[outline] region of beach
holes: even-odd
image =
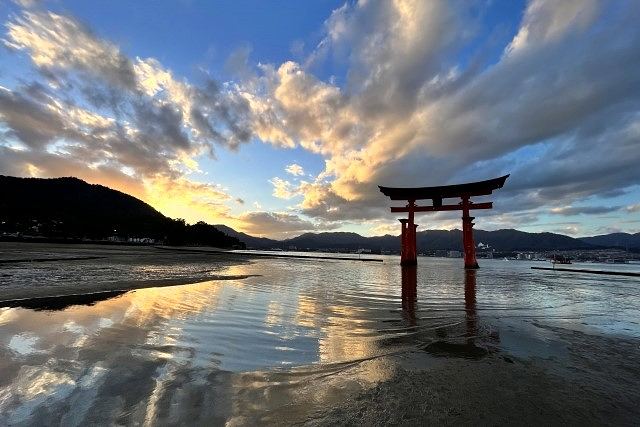
[[[2,290],[1,301],[88,294],[117,291],[123,291],[141,288],[184,284],[215,280],[235,279],[240,277],[221,274],[226,267],[247,262],[247,257],[219,252],[199,252],[191,251],[187,248],[167,248],[161,249],[151,246],[104,245],[92,244],[60,244],[0,242],[0,286]]]

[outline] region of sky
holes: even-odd
[[[305,232],[352,231],[365,235],[399,234],[399,225],[377,185],[405,187],[453,184],[510,175],[505,186],[490,197],[495,209],[476,212],[476,228],[488,230],[511,228],[532,232],[550,231],[573,236],[640,231],[640,24],[640,1],[534,0],[299,1],[187,0],[136,2],[122,0],[0,0],[0,174],[39,177],[74,176],[137,196],[169,217],[227,225],[253,235],[285,239]],[[459,211],[418,215],[419,230],[460,228]]]

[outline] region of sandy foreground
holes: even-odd
[[[65,296],[115,291],[123,291],[142,288],[196,283],[211,280],[231,280],[246,277],[223,273],[228,267],[248,262],[248,257],[221,253],[190,252],[189,248],[161,249],[145,246],[97,245],[0,242],[0,302],[36,298]]]
[[[401,361],[393,378],[381,383],[334,407],[318,413],[302,423],[313,425],[613,425],[637,425],[640,418],[640,347],[637,341],[609,338],[556,329],[569,348],[569,362],[550,359],[532,358],[526,359],[495,353],[479,360],[444,357],[434,363],[416,363],[416,356]]]

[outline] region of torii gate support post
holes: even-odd
[[[408,254],[407,247],[408,236],[407,235],[407,219],[398,219],[401,224],[401,264],[404,265],[405,260]]]
[[[468,195],[464,195],[462,198],[462,206],[463,214],[462,218],[463,226],[463,237],[464,261],[465,269],[475,269],[479,268],[476,257],[475,248],[475,243],[473,235],[473,220],[476,218],[469,215],[469,210],[470,204]]]
[[[417,254],[416,231],[417,226],[414,222],[415,204],[415,200],[409,200],[407,205],[408,215],[408,220],[401,219],[403,231],[401,254],[401,265],[417,265]]]

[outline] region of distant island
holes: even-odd
[[[277,240],[245,234],[222,224],[211,225],[201,222],[191,225],[186,224],[184,220],[168,218],[144,202],[130,195],[100,185],[90,184],[76,178],[20,178],[0,175],[0,239],[44,239],[64,242],[83,241],[97,241],[117,243],[184,245],[202,245],[226,248],[236,248],[347,252],[398,253],[400,237],[392,235],[367,237],[348,232],[307,233],[285,240]],[[510,229],[492,231],[476,230],[475,237],[481,253],[511,254],[518,251],[584,251],[613,248],[640,253],[640,234],[616,233],[590,237],[578,238],[549,232],[531,233]],[[461,230],[426,230],[417,233],[417,242],[420,251],[426,254],[445,255],[449,251],[460,251],[462,247]]]

